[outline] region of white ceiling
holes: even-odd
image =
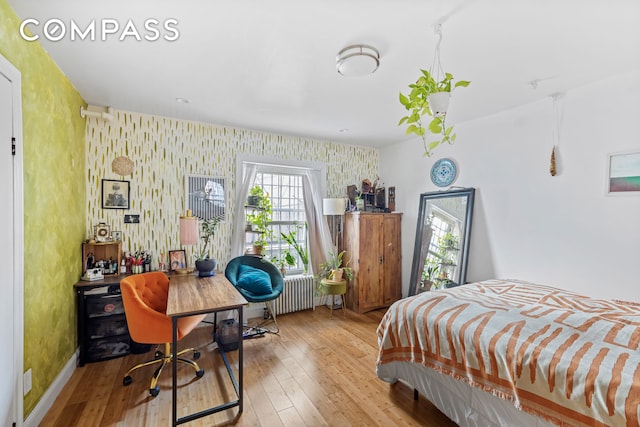
[[[408,139],[397,123],[405,111],[398,101],[398,94],[417,78],[420,68],[430,68],[436,43],[434,24],[442,22],[441,60],[445,69],[457,79],[472,80],[471,86],[455,91],[449,112],[448,124],[460,123],[538,100],[623,72],[640,69],[640,0],[315,0],[114,0],[110,1],[80,0],[8,0],[21,19],[36,18],[41,24],[28,27],[40,36],[45,22],[53,18],[61,19],[68,31],[62,41],[52,42],[41,37],[41,43],[89,104],[291,135],[378,147]],[[122,30],[103,41],[80,40],[70,41],[69,30],[72,20],[83,30],[93,19],[98,25],[106,19],[116,19],[122,28],[131,19],[141,36],[150,35],[143,26],[147,18],[176,19],[179,36],[176,41],[118,40]],[[358,43],[373,45],[381,52],[381,65],[373,75],[345,78],[336,72],[335,55],[345,46]],[[175,102],[178,97],[189,99],[188,105]],[[531,81],[539,81],[534,90]]]

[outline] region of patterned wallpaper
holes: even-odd
[[[222,266],[229,257],[232,224],[229,219],[234,217],[236,182],[236,158],[238,154],[290,160],[315,161],[327,164],[327,196],[334,197],[344,195],[348,184],[359,184],[365,178],[374,179],[378,173],[378,150],[370,148],[219,126],[203,123],[115,110],[116,118],[112,123],[96,118],[88,118],[86,130],[87,158],[87,237],[92,234],[94,225],[103,222],[111,226],[112,231],[123,231],[123,250],[133,251],[139,249],[150,250],[154,256],[152,268],[157,268],[159,253],[179,248],[179,216],[185,212],[185,175],[202,175],[226,178],[228,220],[221,224],[213,244],[213,254]],[[101,190],[102,179],[123,179],[131,182],[130,210],[102,209]],[[111,163],[117,156],[127,156],[136,163],[132,175],[121,177],[112,171]],[[124,224],[124,214],[140,214],[140,224]],[[193,266],[192,249],[187,247],[188,266]]]

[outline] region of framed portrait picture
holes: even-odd
[[[640,151],[630,152],[611,154],[608,157],[607,193],[620,195],[623,194],[640,194]]]
[[[176,271],[182,269],[187,269],[186,256],[186,250],[169,250],[169,271]]]
[[[122,241],[122,231],[113,231],[112,233],[112,237],[114,241]]]
[[[126,181],[102,179],[102,209],[130,209],[130,182]]]

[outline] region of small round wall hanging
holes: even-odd
[[[430,175],[431,176],[431,180],[436,186],[440,187],[444,187],[448,186],[452,184],[456,178],[457,174],[457,169],[455,164],[452,160],[447,158],[437,160],[432,167]]]

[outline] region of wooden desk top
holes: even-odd
[[[223,273],[218,273],[214,276],[210,277],[199,277],[193,274],[181,275],[170,275],[170,281],[166,316],[171,317],[207,313],[214,311],[238,308],[248,304],[246,300],[225,277]]]

